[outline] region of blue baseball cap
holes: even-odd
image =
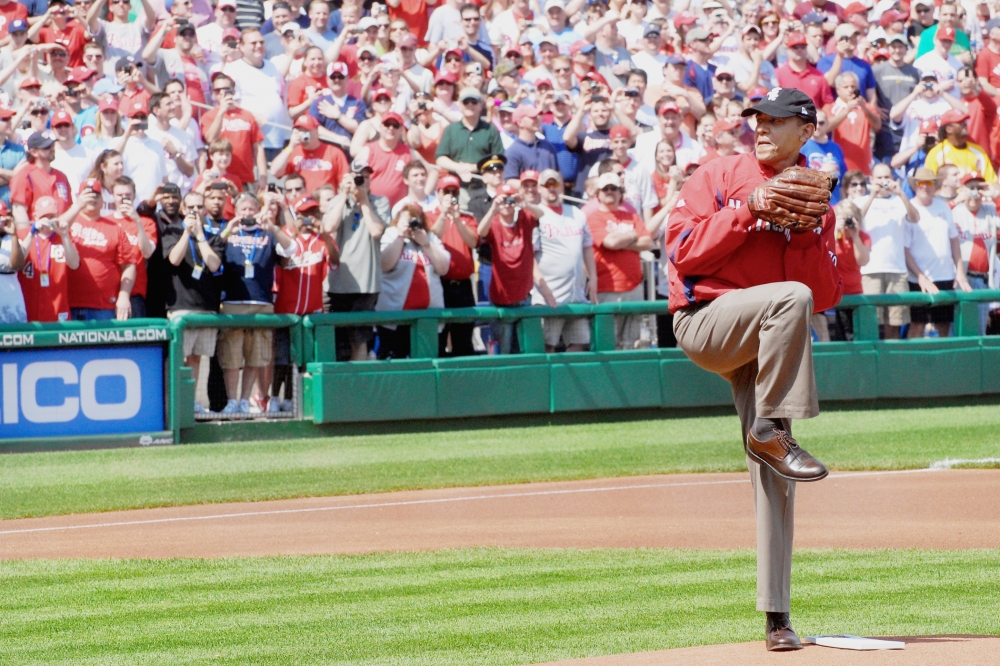
[[[8,33],[15,33],[26,32],[28,29],[28,25],[26,21],[22,19],[15,19],[9,24],[8,29]]]
[[[686,59],[679,55],[675,54],[671,54],[666,57],[663,65],[670,65],[687,64]]]

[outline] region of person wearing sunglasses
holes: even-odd
[[[88,40],[86,27],[79,21],[73,20],[73,7],[65,0],[50,0],[45,17],[51,21],[38,31],[37,37],[39,44],[61,44],[68,54],[68,67],[80,67],[84,65],[83,58],[83,48]]]
[[[462,121],[448,126],[443,133],[435,155],[437,166],[457,174],[463,184],[463,191],[470,187],[477,189],[482,185],[472,185],[473,175],[478,173],[477,164],[480,160],[490,155],[505,153],[499,132],[493,124],[489,123],[482,118],[483,96],[477,89],[465,88],[458,94],[462,113]]]
[[[835,215],[829,208],[821,217],[820,233],[774,231],[754,215],[752,201],[758,201],[771,175],[802,163],[801,149],[816,128],[816,108],[807,93],[793,88],[774,88],[757,104],[742,111],[743,117],[755,116],[754,153],[716,159],[698,168],[686,181],[667,223],[666,242],[671,264],[669,301],[678,345],[694,363],[730,382],[741,425],[741,439],[754,492],[757,526],[757,610],[765,613],[765,646],[768,651],[799,650],[803,646],[789,618],[795,485],[799,481],[817,481],[828,476],[827,468],[802,448],[791,434],[791,420],[819,415],[809,323],[813,313],[831,309],[842,297],[842,281],[829,251],[834,241]]]
[[[827,114],[822,110],[817,110],[817,123],[815,132],[802,148],[802,152],[810,168],[821,169],[823,164],[831,160],[837,164],[836,175],[840,183],[844,183],[848,169],[841,146],[830,138],[830,129]],[[841,197],[842,187],[835,190],[831,199],[831,205],[837,204]],[[865,180],[863,176],[859,178],[853,178],[852,182]]]
[[[413,160],[422,159],[402,140],[406,130],[404,118],[393,110],[383,114],[378,139],[369,143],[360,150],[356,157],[358,161],[368,164],[372,169],[370,192],[374,195],[387,197],[391,207],[408,194],[408,188],[402,177],[402,172],[406,164]]]
[[[114,62],[125,56],[137,57],[156,25],[156,13],[147,0],[140,0],[142,9],[143,21],[130,21],[130,14],[132,7],[132,0],[95,0],[88,11],[86,22],[90,33],[95,41],[102,42],[105,46],[105,55],[107,60]],[[105,20],[99,17],[106,3],[110,20]]]
[[[273,178],[278,180],[290,174],[300,175],[305,181],[304,192],[313,192],[321,186],[328,184],[336,188],[350,168],[342,150],[332,144],[319,141],[320,122],[312,116],[305,114],[296,119],[289,143],[270,164],[270,173]]]
[[[234,98],[235,84],[232,78],[225,74],[216,72],[212,78],[212,92],[219,105],[202,115],[201,125],[205,142],[210,144],[220,138],[228,139],[232,146],[233,159],[229,168],[241,183],[261,183],[261,189],[266,185],[267,165],[263,144],[264,136],[253,114],[239,106]],[[255,166],[260,177],[255,176],[254,170]]]

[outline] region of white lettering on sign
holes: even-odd
[[[20,396],[18,396],[17,364],[4,364],[2,373],[3,387],[3,423],[18,423],[18,397],[20,397],[21,411],[27,420],[33,423],[62,423],[74,420],[81,411],[86,418],[95,421],[127,420],[136,416],[141,408],[142,400],[141,373],[138,364],[129,359],[102,359],[90,361],[83,366],[79,373],[73,364],[65,361],[36,362],[25,365],[20,374]],[[38,383],[43,380],[61,380],[65,386],[79,385],[79,396],[66,396],[60,405],[38,405]],[[125,397],[120,403],[102,403],[97,400],[97,380],[102,377],[122,377],[125,383]]]
[[[34,334],[29,334],[15,333],[13,334],[3,334],[0,338],[0,346],[9,347],[30,346],[34,345]]]
[[[78,331],[59,334],[59,344],[99,343],[116,342],[138,342],[167,341],[168,333],[166,329],[127,329],[123,331],[116,330],[104,331]]]

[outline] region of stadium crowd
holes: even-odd
[[[392,311],[489,303],[505,307],[666,299],[668,260],[661,241],[685,179],[704,162],[752,150],[754,132],[740,112],[779,86],[805,90],[820,110],[816,134],[802,151],[806,165],[838,174],[836,251],[847,294],[996,287],[997,160],[1000,154],[1000,2],[905,0],[880,2],[676,0],[391,0],[385,4],[322,0],[126,0],[0,0],[0,319],[6,322],[122,319],[222,312],[227,314]],[[215,358],[224,376],[227,414],[283,409],[277,388],[288,378],[288,338],[282,331],[191,329],[185,335],[186,362],[197,372],[202,356]],[[407,327],[350,328],[337,335],[342,359],[406,357],[410,345]],[[948,335],[953,308],[889,308],[879,316],[887,337]],[[481,336],[470,324],[449,324],[440,333],[440,355],[470,355],[482,340],[502,354],[519,348],[514,326],[497,323]],[[586,350],[591,336],[586,320],[545,320],[545,347],[552,350]],[[642,345],[641,317],[619,317],[615,321],[618,348]],[[847,318],[814,319],[818,339],[851,335]],[[657,256],[657,294],[648,294],[641,253]],[[673,346],[671,317],[657,316],[658,346]]]

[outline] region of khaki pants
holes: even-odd
[[[641,337],[642,315],[614,315],[614,321],[617,350],[630,350],[635,349],[635,344]],[[604,303],[642,301],[644,296],[644,286],[641,282],[636,288],[626,292],[598,292],[598,303]]]
[[[703,306],[676,312],[674,319],[674,329],[678,344],[697,365],[720,375],[731,383],[735,404],[741,423],[744,443],[756,417],[780,418],[791,433],[791,419],[815,417],[819,411],[813,368],[809,322],[813,309],[812,291],[799,282],[783,282],[732,291]],[[758,558],[757,610],[773,612],[789,612],[795,483],[784,479],[747,457],[747,463],[754,491]]]

